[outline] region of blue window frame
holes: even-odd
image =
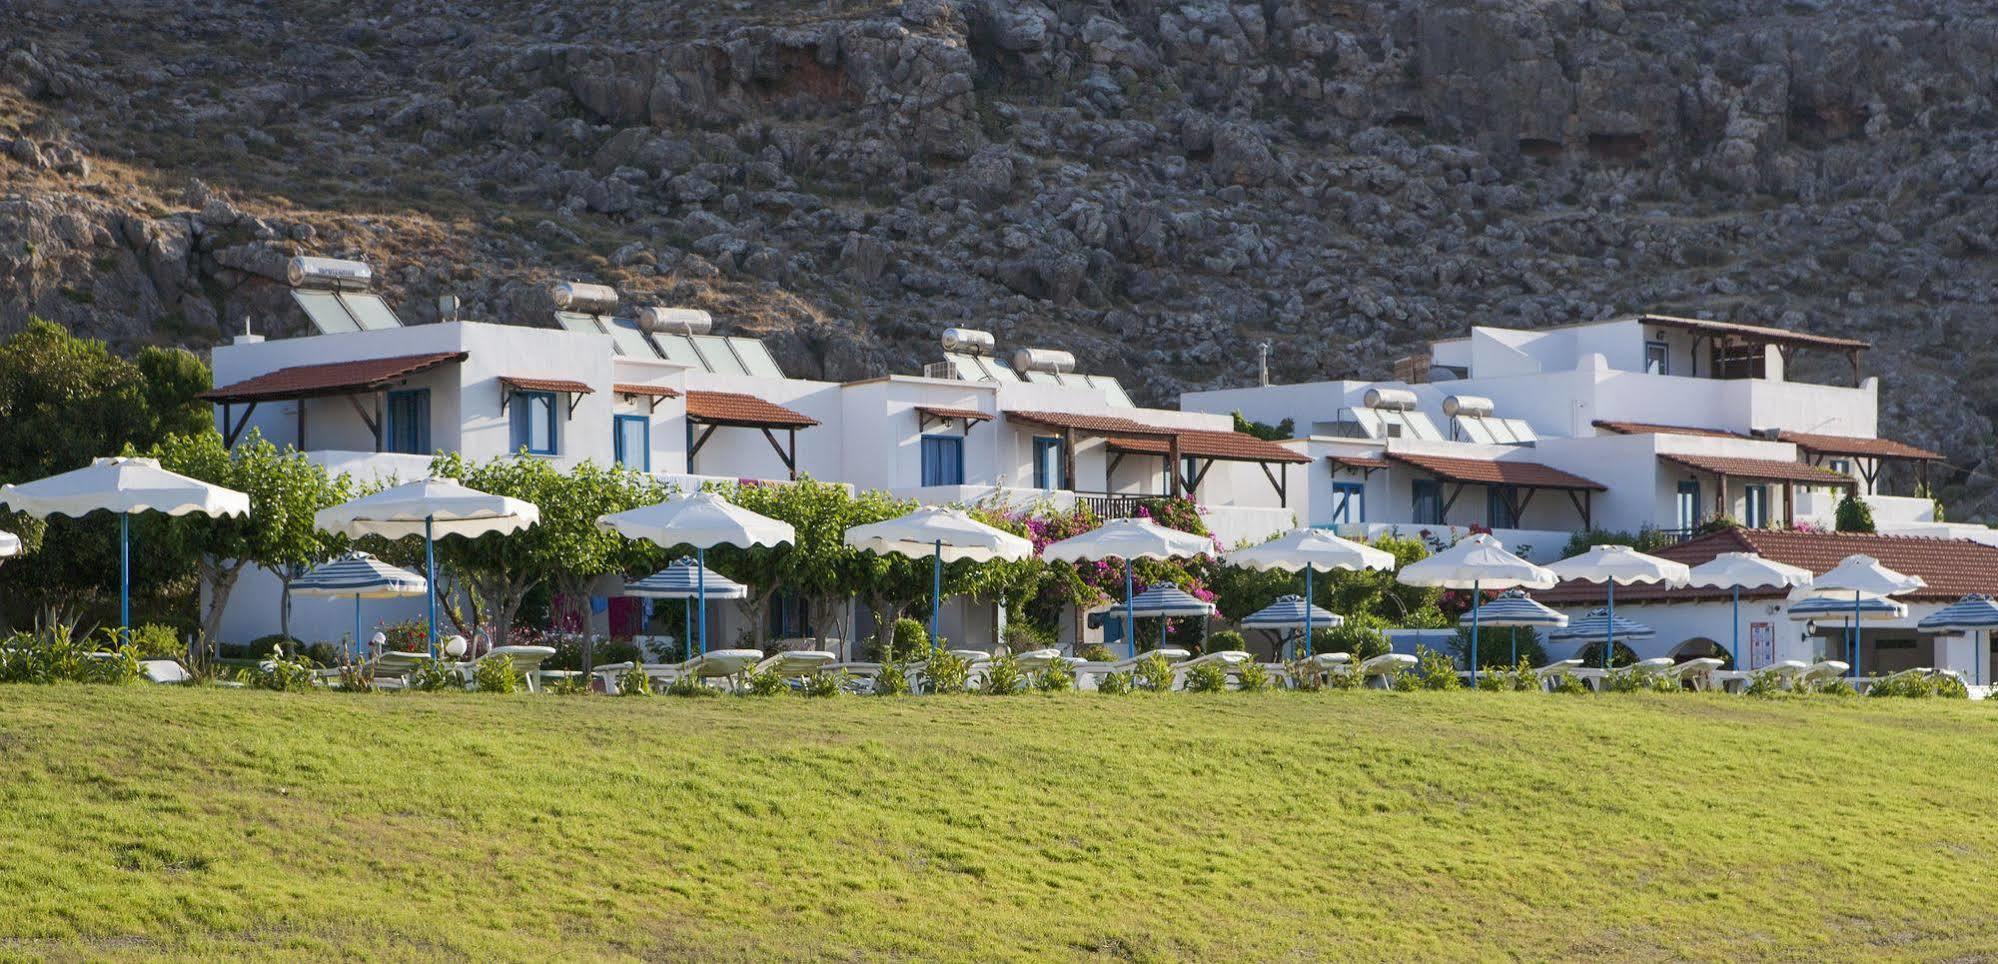
[[[1517,490],[1511,486],[1487,486],[1487,525],[1492,528],[1518,528],[1518,518],[1514,507],[1517,497]]]
[[[1353,482],[1333,482],[1332,487],[1330,522],[1334,524],[1355,524],[1365,522],[1365,487],[1363,483]]]
[[[528,453],[538,455],[556,455],[558,443],[558,420],[559,403],[555,392],[516,391],[511,395],[508,405],[511,428],[511,449],[516,452],[525,449]]]
[[[1033,487],[1046,490],[1068,488],[1069,481],[1064,477],[1064,461],[1063,440],[1058,437],[1037,437],[1033,438]]]
[[[1432,525],[1444,525],[1444,515],[1441,483],[1433,479],[1417,479],[1411,481],[1412,503],[1412,521],[1417,524]]]
[[[952,435],[923,435],[921,439],[921,485],[928,486],[961,485],[964,479],[962,437]]]
[[[386,415],[388,424],[385,429],[386,452],[423,455],[432,453],[430,426],[430,394],[428,389],[411,389],[387,392]]]
[[[767,625],[769,635],[773,639],[784,639],[815,636],[809,621],[809,609],[805,600],[795,593],[788,590],[781,590],[771,599]]]
[[[1744,486],[1744,513],[1743,524],[1750,528],[1766,528],[1769,523],[1768,485],[1754,484]]]
[[[1651,374],[1670,375],[1669,348],[1667,342],[1647,340],[1645,344],[1645,361],[1646,371]]]
[[[1676,496],[1676,523],[1679,530],[1689,533],[1701,524],[1702,499],[1700,482],[1692,480],[1682,480],[1677,483]]]
[[[639,415],[622,414],[614,416],[614,456],[618,465],[644,472],[650,472],[650,421],[648,417]]]

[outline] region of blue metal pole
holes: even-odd
[[[1307,564],[1305,571],[1304,647],[1306,656],[1314,655],[1313,627],[1313,568]]]
[[[929,637],[933,648],[939,648],[938,638],[940,609],[942,564],[941,559],[941,539],[934,541],[933,549],[932,610],[930,618]]]
[[[1607,597],[1607,610],[1604,663],[1603,667],[1606,672],[1612,667],[1614,640],[1614,580],[1610,580],[1608,584]]]
[[[120,513],[120,572],[121,582],[120,627],[121,644],[130,641],[130,584],[129,567],[130,513]]]
[[[694,642],[693,627],[693,600],[682,598],[684,627],[679,658],[680,662],[690,658],[691,650]]]
[[[707,649],[708,623],[705,605],[705,549],[697,546],[697,594],[696,601],[699,611],[699,654],[704,656]]]
[[[1474,688],[1477,683],[1478,653],[1480,628],[1481,590],[1480,580],[1474,579],[1473,588],[1473,596],[1472,625],[1473,631],[1470,658],[1470,676],[1471,684]]]
[[[433,516],[427,516],[425,520],[425,546],[428,610],[428,641],[430,658],[435,659],[437,655],[437,627],[436,568],[434,550]]]
[[[1137,654],[1135,639],[1135,628],[1133,602],[1133,564],[1130,559],[1126,559],[1125,574],[1125,589],[1126,593],[1125,606],[1126,630],[1125,634],[1130,647],[1130,655],[1134,658]]]
[[[1739,604],[1740,586],[1733,587],[1732,612],[1732,653],[1738,669],[1745,670],[1749,669],[1750,665],[1740,647]]]
[[[363,626],[361,594],[356,593],[354,597],[355,605],[355,630],[353,640],[353,650],[357,658],[361,644],[361,635]]]
[[[1859,674],[1859,659],[1861,648],[1861,627],[1860,618],[1861,594],[1859,590],[1855,590],[1850,651],[1851,664],[1849,670],[1851,676],[1856,679]]]

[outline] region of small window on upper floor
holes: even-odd
[[[508,402],[511,431],[511,451],[518,452],[524,449],[533,455],[556,455],[558,445],[558,419],[559,403],[555,392],[518,391],[513,393]]]

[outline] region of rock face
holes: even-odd
[[[368,257],[409,321],[434,320],[435,295],[458,294],[469,317],[541,321],[547,282],[565,276],[614,284],[636,301],[701,305],[738,330],[765,333],[793,372],[837,379],[916,369],[947,324],[992,329],[1004,344],[1064,347],[1121,377],[1143,401],[1249,378],[1264,339],[1278,379],[1387,375],[1392,359],[1474,323],[1537,327],[1651,309],[1873,338],[1886,432],[1951,454],[1946,491],[1961,517],[1998,513],[1991,491],[1998,284],[1998,11],[1970,0],[1262,0],[1258,1],[790,0],[563,5],[427,0],[370,6],[151,1],[100,6],[26,0],[0,11],[0,329],[36,313],[124,343],[163,338],[202,347],[250,322],[282,332],[281,260],[294,252]]]

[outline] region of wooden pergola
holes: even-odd
[[[1420,470],[1452,486],[1441,507],[1438,524],[1447,524],[1448,512],[1467,485],[1478,485],[1500,494],[1515,520],[1523,518],[1525,510],[1539,490],[1564,492],[1579,514],[1584,529],[1592,528],[1592,493],[1608,490],[1604,485],[1544,464],[1516,458],[1501,459],[1448,457],[1391,451],[1384,454],[1389,461]]]
[[[704,426],[690,443],[687,455],[688,471],[693,473],[693,459],[719,427],[751,428],[759,430],[785,465],[791,480],[797,479],[796,436],[798,429],[820,425],[817,420],[796,411],[747,394],[711,391],[690,390],[685,393],[686,415],[688,424]],[[780,442],[775,432],[786,432],[786,441]]]
[[[1105,494],[1110,494],[1112,474],[1127,454],[1158,455],[1166,460],[1169,496],[1177,498],[1194,493],[1216,461],[1257,462],[1279,497],[1279,505],[1287,506],[1288,465],[1309,463],[1311,459],[1274,443],[1239,432],[1152,425],[1121,417],[1062,412],[1006,410],[1007,419],[1055,430],[1063,439],[1064,476],[1073,492],[1075,475],[1075,443],[1079,433],[1102,438],[1111,454],[1105,469]],[[1194,462],[1189,475],[1187,461]]]
[[[221,406],[225,446],[234,447],[259,403],[298,400],[296,447],[306,449],[306,399],[344,396],[372,434],[376,452],[384,450],[384,394],[387,389],[414,375],[467,360],[468,352],[460,351],[377,358],[288,367],[200,393],[199,398]],[[372,411],[361,403],[361,396],[372,396]],[[243,406],[239,417],[234,413],[237,405]]]

